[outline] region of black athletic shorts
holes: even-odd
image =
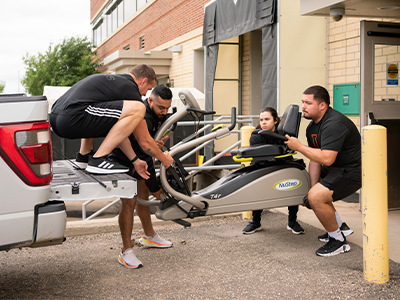
[[[333,201],[341,200],[351,195],[361,188],[362,184],[362,178],[361,169],[353,171],[346,170],[343,168],[334,168],[336,167],[329,168],[325,166],[322,166],[321,173],[321,179],[319,183],[333,191],[333,196],[332,194]]]
[[[71,139],[105,137],[114,125],[119,120],[123,106],[123,100],[114,100],[116,101],[100,102],[74,108],[75,113],[71,115],[66,115],[50,114],[50,123],[53,130],[58,136]]]
[[[149,179],[145,180],[145,183],[151,193],[155,193],[161,189],[159,181],[156,176],[153,160],[151,157],[138,151],[137,154],[140,159],[146,161],[148,168],[147,170],[150,174]],[[132,164],[119,148],[116,149],[109,155],[119,163],[130,168],[128,174],[129,175],[137,180],[144,180],[135,170]]]
[[[160,190],[160,185],[158,180],[156,176],[153,160],[150,156],[145,157],[147,158],[139,158],[146,161],[148,167],[147,171],[150,173],[149,177],[145,182],[146,185],[151,193],[154,193]],[[135,170],[134,168],[130,168],[130,170],[128,173],[129,175],[138,180],[144,180]]]

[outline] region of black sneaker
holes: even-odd
[[[86,171],[90,173],[97,174],[105,174],[124,173],[129,171],[129,168],[126,167],[110,159],[106,156],[95,158],[91,156],[89,156],[88,164],[86,168]]]
[[[243,234],[251,234],[256,232],[257,231],[261,231],[262,229],[261,224],[258,224],[251,222],[243,229]]]
[[[346,237],[354,233],[354,231],[350,229],[346,223],[344,222],[343,222],[340,228],[340,229],[344,235]],[[327,231],[325,234],[318,236],[318,240],[322,242],[327,242],[329,241],[329,237]]]
[[[89,158],[90,155],[94,155],[93,154],[92,150],[90,153],[83,155],[78,152],[76,154],[76,158],[75,163],[79,168],[84,169],[87,167]]]
[[[351,248],[350,248],[349,244],[347,244],[345,236],[342,234],[344,238],[344,241],[342,242],[331,237],[329,237],[329,241],[323,246],[316,251],[316,255],[321,256],[332,256],[336,255],[350,251]]]
[[[297,221],[292,222],[294,223],[289,223],[287,226],[287,230],[291,230],[293,234],[304,234],[305,232],[305,231]]]

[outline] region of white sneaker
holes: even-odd
[[[129,248],[123,252],[123,249],[121,249],[121,252],[118,258],[118,262],[128,268],[132,268],[134,269],[139,268],[143,266],[142,262],[137,258],[133,252],[132,248]]]
[[[143,233],[142,232],[142,236],[139,240],[139,241],[143,246],[147,247],[166,248],[172,247],[172,242],[164,240],[155,232],[154,235],[148,237]]]

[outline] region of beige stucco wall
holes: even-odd
[[[326,23],[325,18],[317,17],[308,17],[300,16],[300,0],[281,0],[279,3],[279,43],[278,54],[279,76],[279,96],[278,103],[279,114],[283,114],[286,107],[290,104],[295,104],[299,105],[301,111],[301,99],[303,92],[308,86],[315,85],[326,86]],[[300,125],[299,139],[303,144],[307,144],[305,133],[306,128],[309,122],[303,118]],[[303,157],[299,153],[297,157]]]
[[[182,51],[178,53],[173,53],[169,75],[170,79],[173,80],[173,87],[178,88],[184,88],[193,87],[193,79],[194,51],[203,47],[202,44],[202,39],[203,27],[201,27],[166,43],[152,50],[162,50],[167,49],[175,45],[182,45]]]
[[[238,115],[239,93],[239,83],[235,80],[239,79],[239,45],[225,44],[222,43],[239,43],[239,37],[235,37],[221,42],[219,46],[215,77],[213,92],[213,110],[216,111],[216,116],[214,119],[220,115],[231,115],[231,107],[236,107]],[[230,135],[214,142],[214,152],[221,152],[233,144],[238,141],[239,137],[236,133]]]

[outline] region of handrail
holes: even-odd
[[[205,125],[194,133],[185,138],[181,141],[171,147],[171,151],[176,147],[188,142],[196,137],[200,134],[211,128],[213,124],[232,124],[231,115],[220,115],[217,119],[213,120],[205,121],[179,121],[175,123],[177,127],[182,126],[187,126],[195,124],[198,125]],[[209,159],[200,166],[191,167],[185,168],[195,172],[191,172],[190,176],[192,176],[203,170],[213,170],[228,169],[239,168],[241,164],[231,164],[214,166],[213,163],[220,158],[233,149],[241,144],[241,140],[239,135],[238,141],[219,152],[220,153]],[[236,115],[236,123],[240,124],[244,123],[248,123],[253,126],[254,126],[255,121],[259,119],[259,115]],[[183,161],[212,142],[214,140],[210,140],[202,143],[181,157],[180,156],[180,160]],[[231,130],[230,133],[240,134],[240,130]],[[157,176],[159,176],[159,169],[157,169]]]

